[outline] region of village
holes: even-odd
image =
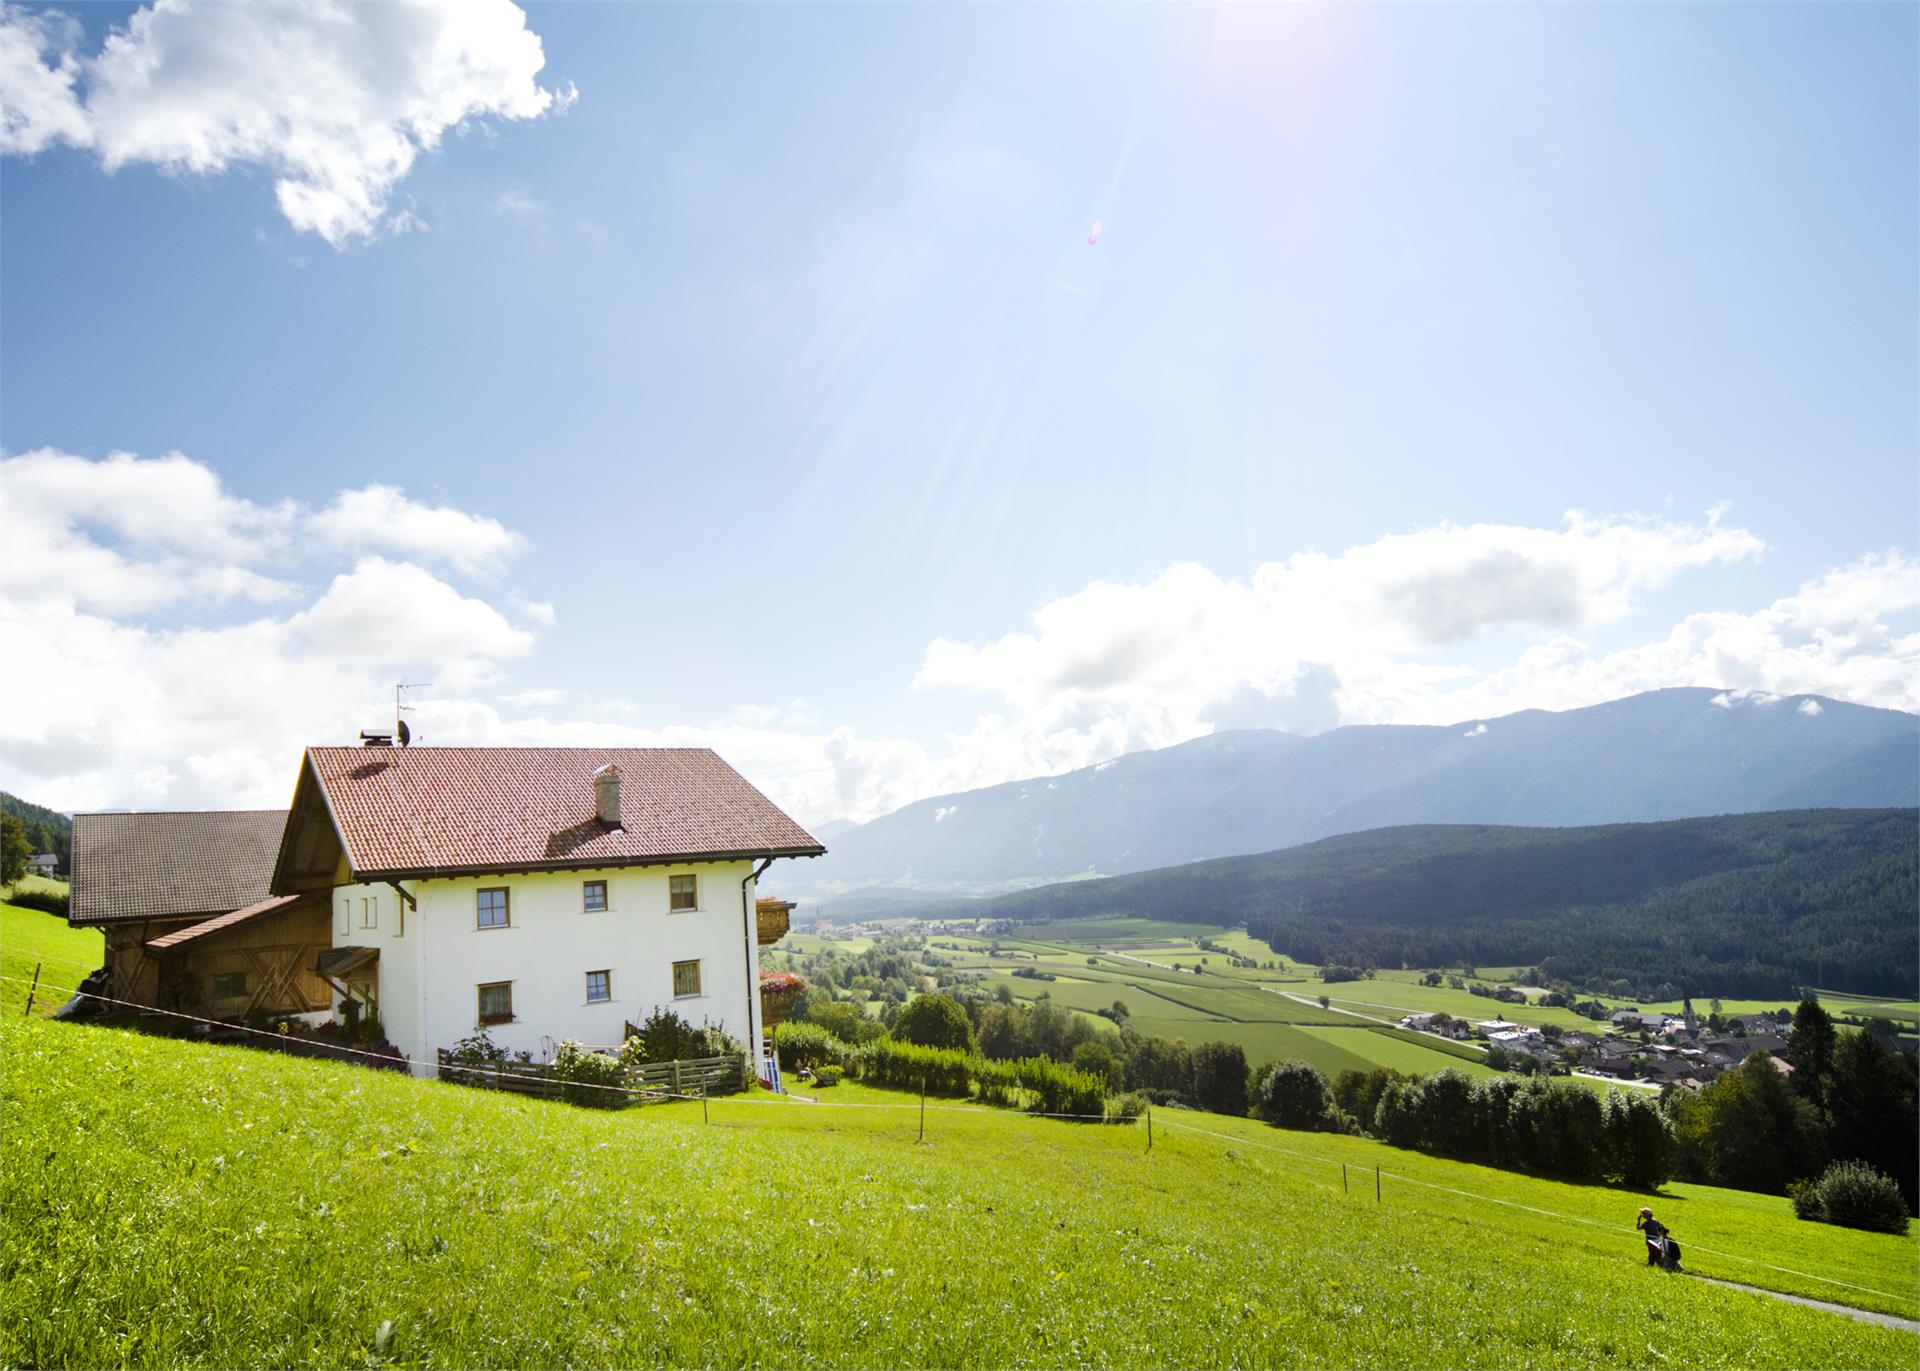
[[[1785,1009],[1702,1021],[1689,1006],[1679,1015],[1625,1008],[1612,1011],[1605,1031],[1595,1032],[1526,1025],[1499,1018],[1475,1023],[1443,1013],[1412,1013],[1400,1019],[1400,1027],[1456,1040],[1485,1042],[1490,1065],[1523,1072],[1565,1071],[1697,1092],[1727,1070],[1740,1065],[1756,1053],[1767,1055],[1782,1074],[1791,1075],[1794,1069],[1786,1054],[1791,1012]]]

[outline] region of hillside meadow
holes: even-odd
[[[40,966],[42,984],[59,988],[45,991],[35,997],[34,1013],[49,1015],[68,998],[67,990],[103,963],[104,938],[98,929],[73,929],[57,915],[0,902],[0,976],[13,980],[0,980],[0,1014],[21,1012],[36,966]]]
[[[1040,1120],[971,1106],[935,1105],[921,1121],[913,1100],[847,1084],[813,1105],[761,1095],[697,1104],[593,1112],[344,1066],[20,1018],[0,1017],[1,1364],[70,1366],[1193,1365],[1873,1367],[1916,1364],[1920,1338],[1646,1268],[1631,1224],[1640,1194],[1497,1173],[1343,1137],[1291,1133],[1209,1115],[1157,1111],[1151,1151],[1145,1129]],[[1917,1242],[1796,1223],[1785,1200],[1675,1185],[1653,1199],[1701,1272],[1915,1316]]]

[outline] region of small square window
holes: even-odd
[[[675,997],[685,997],[701,995],[701,962],[697,960],[673,962],[673,987]]]
[[[677,912],[698,910],[696,876],[691,874],[669,876],[670,911]]]
[[[378,897],[363,897],[361,901],[361,928],[366,929],[378,929]]]
[[[588,911],[601,911],[607,909],[607,882],[603,880],[588,880],[583,883],[583,910]]]
[[[477,895],[477,926],[482,929],[493,928],[503,928],[509,926],[509,892],[503,888],[478,890]]]
[[[586,1000],[590,1003],[610,1001],[611,997],[610,990],[610,970],[598,970],[586,972]]]
[[[478,986],[478,1022],[483,1026],[513,1021],[512,994],[512,982],[483,984]]]
[[[247,976],[244,971],[216,973],[212,981],[212,993],[214,998],[222,1000],[247,997],[248,993]]]

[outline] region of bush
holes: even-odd
[[[845,1065],[856,1078],[876,1086],[925,1091],[930,1094],[965,1098],[969,1094],[973,1073],[968,1053],[953,1049],[929,1047],[890,1039],[880,1039],[845,1053]]]
[[[56,915],[65,918],[69,914],[70,897],[68,892],[58,892],[38,889],[24,890],[16,888],[7,897],[7,903]]]
[[[891,1036],[901,1042],[934,1048],[971,1052],[974,1048],[973,1027],[963,1007],[951,997],[939,994],[918,995],[902,1009],[890,1028]]]
[[[1105,1079],[1043,1057],[1032,1057],[1013,1063],[1019,1085],[1030,1093],[1029,1112],[1104,1117],[1107,1086]]]
[[[1147,1097],[1141,1092],[1130,1092],[1122,1094],[1110,1096],[1105,1103],[1105,1116],[1109,1122],[1131,1122],[1144,1114],[1149,1104]]]
[[[837,1086],[842,1079],[843,1069],[839,1065],[825,1064],[814,1069],[814,1084],[821,1088],[829,1088]]]
[[[659,1007],[644,1021],[636,1027],[645,1061],[658,1063],[679,1060],[692,1060],[733,1054],[742,1050],[741,1045],[730,1038],[719,1028],[706,1021],[697,1029],[669,1008]]]
[[[775,1032],[776,1055],[782,1070],[818,1069],[827,1064],[839,1062],[847,1047],[825,1029],[814,1023],[789,1021],[779,1025]]]
[[[1248,1065],[1244,1050],[1238,1045],[1215,1042],[1201,1045],[1193,1051],[1194,1096],[1200,1107],[1210,1112],[1243,1117],[1248,1109]]]
[[[611,1056],[589,1049],[572,1040],[563,1040],[558,1044],[553,1064],[555,1077],[562,1082],[562,1098],[573,1104],[598,1108],[613,1108],[623,1106],[629,1098],[620,1088],[626,1085],[625,1068]]]
[[[1261,1082],[1256,1107],[1258,1115],[1274,1126],[1302,1129],[1322,1129],[1336,1126],[1339,1115],[1325,1078],[1312,1064],[1296,1060],[1279,1063]]]
[[[486,1031],[482,1029],[474,1034],[459,1041],[449,1053],[452,1063],[459,1066],[480,1067],[495,1067],[506,1060],[506,1050],[493,1043]]]
[[[1798,1218],[1877,1232],[1905,1234],[1910,1222],[1909,1210],[1896,1182],[1870,1165],[1855,1161],[1833,1162],[1816,1181],[1789,1186]]]

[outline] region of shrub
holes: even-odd
[[[789,1021],[779,1025],[775,1033],[776,1054],[783,1070],[817,1069],[829,1063],[837,1063],[847,1048],[826,1029],[814,1023]]]
[[[901,1042],[939,1049],[954,1049],[970,1053],[974,1048],[973,1027],[963,1007],[949,996],[938,994],[918,995],[902,1009],[891,1028],[891,1036]]]
[[[1338,1118],[1338,1113],[1325,1078],[1312,1064],[1296,1060],[1279,1063],[1262,1081],[1256,1108],[1260,1116],[1275,1126],[1305,1129],[1320,1129],[1334,1126]]]
[[[843,1069],[839,1065],[825,1064],[814,1069],[814,1084],[821,1088],[830,1088],[838,1085],[842,1079]]]
[[[1149,1104],[1147,1097],[1142,1092],[1130,1092],[1122,1094],[1110,1096],[1105,1103],[1105,1116],[1109,1122],[1131,1122],[1144,1114]]]
[[[487,1067],[496,1066],[506,1060],[506,1050],[493,1043],[486,1031],[483,1029],[459,1041],[450,1052],[450,1059],[456,1066]]]
[[[804,1019],[818,1025],[843,1043],[856,1045],[882,1037],[886,1031],[882,1025],[865,1014],[859,1005],[843,1001],[809,1002]]]
[[[561,1097],[571,1104],[600,1108],[614,1108],[625,1104],[629,1097],[619,1088],[626,1084],[625,1071],[621,1063],[611,1056],[589,1049],[572,1040],[563,1040],[558,1044],[553,1064],[555,1077],[562,1082]]]
[[[968,1053],[954,1049],[929,1047],[890,1039],[881,1039],[847,1051],[845,1065],[860,1080],[879,1086],[913,1090],[924,1089],[928,1094],[967,1097],[973,1073]]]
[[[1020,1085],[1029,1092],[1030,1112],[1103,1117],[1107,1087],[1104,1079],[1043,1057],[1031,1057],[1013,1064]]]
[[[1830,1165],[1816,1181],[1789,1186],[1798,1218],[1877,1232],[1904,1234],[1908,1228],[1911,1216],[1896,1181],[1865,1162],[1839,1161]]]
[[[728,1055],[741,1051],[741,1045],[727,1036],[723,1030],[706,1021],[697,1029],[669,1008],[659,1007],[645,1020],[636,1027],[646,1062],[689,1060]]]
[[[1210,1112],[1239,1116],[1245,1115],[1248,1107],[1248,1066],[1244,1050],[1239,1045],[1208,1042],[1193,1051],[1194,1096],[1201,1108]]]
[[[62,891],[58,892],[39,889],[24,890],[16,888],[7,896],[7,903],[56,915],[64,918],[69,914],[70,897],[68,892]]]
[[[1123,1069],[1121,1063],[1107,1044],[1099,1041],[1088,1041],[1079,1044],[1074,1048],[1071,1061],[1075,1069],[1104,1080],[1109,1089],[1117,1089],[1123,1080]]]

